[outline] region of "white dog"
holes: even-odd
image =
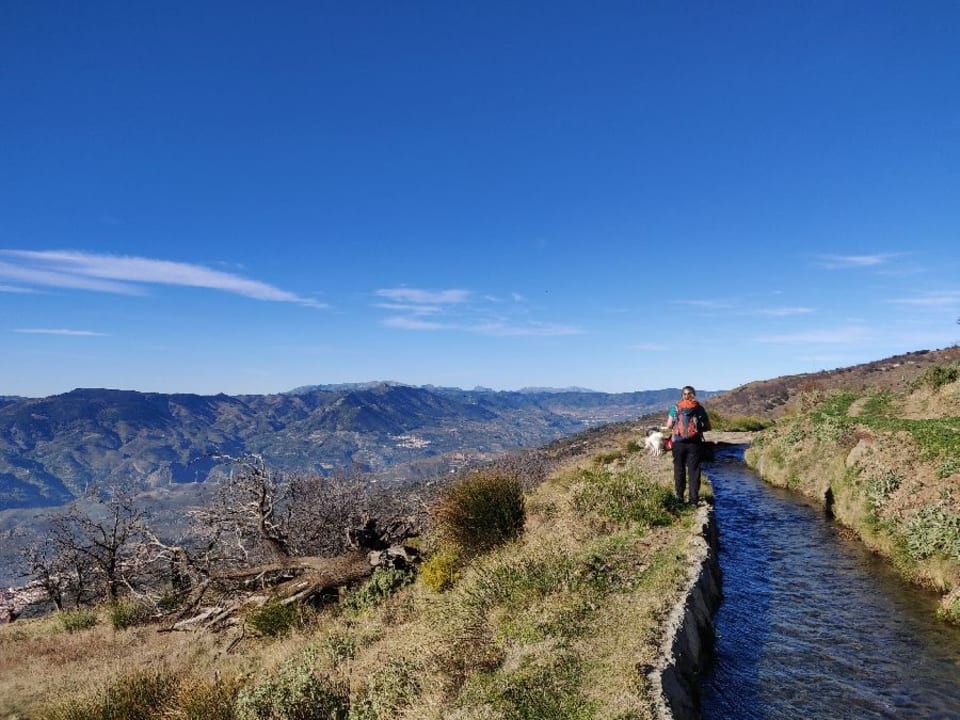
[[[656,430],[650,432],[647,436],[644,443],[647,450],[655,456],[660,456],[664,450],[664,441],[665,437],[662,431]]]

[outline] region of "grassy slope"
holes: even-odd
[[[793,412],[783,415],[773,427],[757,435],[746,459],[769,483],[793,489],[827,504],[839,522],[852,529],[871,549],[888,558],[906,579],[942,591],[941,617],[960,623],[960,378],[960,365],[953,362],[928,367],[900,391],[868,386],[857,389],[816,390],[792,398]]]
[[[254,708],[260,717],[348,717],[354,720],[397,718],[616,718],[620,720],[651,718],[650,688],[640,668],[655,663],[664,618],[680,596],[688,571],[687,553],[693,538],[692,512],[675,508],[670,498],[670,459],[645,457],[636,447],[637,431],[621,426],[588,435],[581,451],[526,497],[527,521],[521,538],[484,555],[465,568],[453,589],[437,594],[419,580],[380,600],[345,603],[310,614],[293,634],[281,640],[249,636],[228,653],[231,638],[179,633],[159,634],[150,626],[115,631],[106,623],[68,635],[55,617],[0,626],[0,718],[103,718],[98,705],[157,701],[169,718],[233,719]],[[370,588],[359,588],[354,597],[371,598]],[[283,714],[269,714],[272,707],[283,707]]]

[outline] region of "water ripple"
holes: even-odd
[[[704,679],[702,717],[706,720],[857,720],[922,718],[926,720],[960,719],[960,630],[933,621],[935,597],[901,583],[890,570],[857,543],[842,539],[819,508],[759,481],[742,463],[742,447],[718,455],[707,471],[714,488],[721,547],[720,554],[724,598],[716,618],[717,638],[714,661]]]

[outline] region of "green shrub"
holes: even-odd
[[[716,411],[709,411],[712,429],[716,431],[741,432],[750,432],[762,430],[770,427],[773,423],[762,418],[751,416],[735,416],[727,417]]]
[[[242,689],[238,694],[235,707],[237,720],[345,720],[349,711],[349,693],[348,688],[314,672],[312,653],[308,652],[293,661],[285,665],[272,677],[252,687]]]
[[[169,612],[180,608],[186,600],[188,593],[183,591],[176,590],[168,585],[157,600],[157,607],[162,612]]]
[[[941,605],[937,610],[937,617],[941,620],[956,625],[960,625],[960,594],[953,597],[945,599]]]
[[[419,697],[422,689],[420,677],[424,669],[411,659],[390,659],[370,676],[369,684],[358,700],[351,705],[348,720],[383,720],[400,717],[403,710]]]
[[[927,369],[916,378],[910,385],[914,389],[927,388],[931,390],[936,390],[943,386],[957,381],[960,377],[960,364],[948,364],[946,365],[935,365]]]
[[[473,598],[482,605],[502,604],[510,608],[515,608],[543,598],[553,593],[577,587],[580,581],[572,559],[567,555],[558,551],[543,550],[536,553],[494,558],[490,561],[477,563],[474,568],[476,572],[470,592]]]
[[[59,613],[59,619],[62,626],[68,633],[75,633],[93,627],[97,624],[98,620],[96,613],[92,610],[85,608],[77,608],[79,609],[63,611]]]
[[[879,474],[868,478],[865,491],[866,496],[871,506],[875,511],[881,509],[888,499],[891,494],[897,490],[900,486],[902,479],[897,473],[891,470],[885,470]]]
[[[515,718],[525,720],[548,718],[552,720],[587,720],[596,716],[596,707],[585,695],[583,690],[584,678],[584,669],[575,654],[567,650],[562,650],[544,659],[525,658],[511,671],[503,671],[480,677],[465,689],[464,700],[473,706],[484,706],[493,709],[492,717]]]
[[[178,681],[175,675],[164,670],[148,670],[121,677],[108,687],[92,695],[67,701],[40,715],[41,720],[150,720],[161,717],[172,706],[176,694]]]
[[[123,599],[110,604],[108,612],[113,628],[118,631],[149,622],[152,616],[152,609],[140,602],[130,599]]]
[[[347,596],[343,602],[344,607],[357,611],[361,611],[375,607],[401,587],[413,581],[415,575],[410,571],[395,569],[378,568],[366,582]]]
[[[432,555],[421,565],[420,574],[425,584],[434,591],[441,592],[453,586],[459,578],[459,570],[461,566],[461,559],[458,549],[451,545],[445,545]]]
[[[582,485],[573,493],[575,510],[584,514],[594,512],[604,518],[621,523],[633,522],[646,526],[659,526],[672,524],[681,507],[671,491],[652,482],[637,471],[616,473],[586,470],[581,472]]]
[[[824,415],[815,418],[814,431],[814,435],[819,442],[827,444],[831,444],[842,445],[851,433],[852,425],[848,418],[829,415]]]
[[[921,508],[907,523],[906,537],[908,551],[912,558],[920,560],[940,555],[960,562],[960,516],[949,512],[940,506],[927,505]]]
[[[601,466],[615,462],[623,459],[625,455],[623,451],[612,451],[604,453],[595,454],[592,460],[595,466]]]
[[[867,399],[861,410],[861,416],[872,416],[876,417],[889,415],[893,407],[893,397],[891,393],[884,391]]]
[[[432,518],[436,531],[442,542],[452,543],[459,548],[465,560],[482,553],[517,537],[522,530],[525,517],[523,489],[519,478],[494,470],[482,470],[469,475],[447,486],[442,496],[432,509]]]
[[[806,435],[803,425],[799,422],[793,422],[785,426],[781,432],[781,436],[784,442],[792,444],[795,444],[802,441]]]
[[[295,608],[291,605],[271,600],[248,614],[246,620],[249,625],[262,635],[270,637],[285,637],[297,626],[299,617]]]
[[[960,458],[949,458],[938,463],[937,468],[937,475],[939,479],[944,479],[952,475],[960,472]]]
[[[356,656],[357,650],[357,642],[353,635],[345,632],[338,632],[334,631],[324,636],[320,644],[321,648],[334,665],[338,664],[343,661],[352,659]]]

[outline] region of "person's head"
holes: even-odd
[[[681,394],[684,399],[694,399],[696,396],[696,392],[693,386],[687,385],[682,388]]]

